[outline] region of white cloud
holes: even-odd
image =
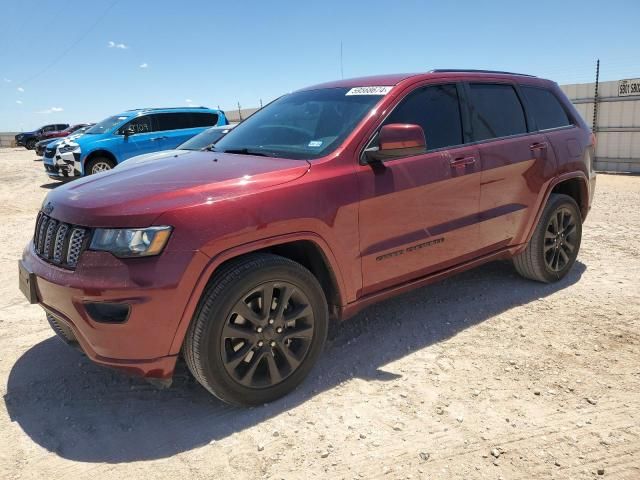
[[[139,68],[145,69],[148,68],[148,64],[147,63],[143,63],[139,65]]]
[[[11,79],[5,78],[3,79],[5,83],[11,83]]]
[[[108,48],[127,49],[128,49],[128,46],[123,43],[116,43],[113,41],[109,41],[107,45],[108,45]]]
[[[192,99],[188,98],[184,100],[186,101],[184,102],[189,103],[193,103]]]
[[[16,100],[16,104],[22,105],[20,104],[24,103],[20,100]]]
[[[19,92],[24,92],[24,88],[22,87],[18,87],[17,90]]]
[[[65,110],[61,107],[51,107],[51,108],[44,110],[36,112],[36,113],[43,114],[49,114],[59,112],[61,112]]]

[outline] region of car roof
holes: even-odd
[[[460,80],[481,79],[516,79],[530,83],[549,83],[549,81],[531,75],[511,72],[487,70],[461,69],[437,69],[426,72],[418,73],[390,74],[351,78],[323,83],[303,88],[298,91],[312,90],[326,88],[347,88],[377,86],[395,86],[406,80],[418,81],[431,79],[444,78]]]
[[[155,113],[174,112],[181,112],[200,111],[209,112],[211,111],[215,112],[219,112],[220,110],[210,108],[202,106],[198,107],[162,107],[142,108],[138,108],[127,110],[122,114],[139,113],[146,113],[151,112]]]

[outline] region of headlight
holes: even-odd
[[[152,227],[135,229],[107,229],[99,228],[94,231],[90,246],[90,250],[107,251],[118,257],[137,257],[158,255],[163,249],[169,238],[172,228],[169,226],[156,226]]]
[[[79,145],[75,143],[68,143],[70,144],[65,144],[60,146],[59,148],[59,152],[62,153],[67,153],[77,151],[81,150],[80,149]]]

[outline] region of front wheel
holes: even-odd
[[[274,400],[288,393],[303,381],[320,354],[326,338],[328,325],[328,310],[324,293],[319,283],[312,273],[301,265],[286,258],[269,254],[254,254],[229,263],[218,272],[203,295],[197,312],[186,335],[183,352],[187,365],[194,376],[204,387],[221,400],[236,405],[258,405]]]
[[[582,217],[578,206],[574,199],[564,194],[552,194],[550,197],[532,236],[525,250],[513,258],[515,267],[519,274],[526,278],[546,283],[558,281],[567,274],[575,262],[580,247],[582,230]]]
[[[91,175],[105,171],[111,170],[115,167],[115,163],[108,158],[104,157],[96,157],[87,162],[86,167],[86,174]]]
[[[34,139],[30,139],[26,142],[25,146],[27,150],[32,150],[35,148],[37,141]]]

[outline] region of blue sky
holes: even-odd
[[[640,22],[640,2],[620,0],[611,3],[589,1],[469,1],[465,2],[401,0],[389,1],[248,1],[184,0],[180,1],[74,0],[4,2],[0,32],[0,131],[29,130],[46,123],[96,121],[125,109],[150,106],[217,105],[225,109],[257,106],[285,93],[307,85],[340,78],[340,41],[343,45],[344,78],[382,73],[424,71],[433,68],[480,68],[509,70],[539,75],[564,83],[593,81],[595,58],[602,59],[602,80],[640,77],[640,56],[637,52],[637,33]]]

